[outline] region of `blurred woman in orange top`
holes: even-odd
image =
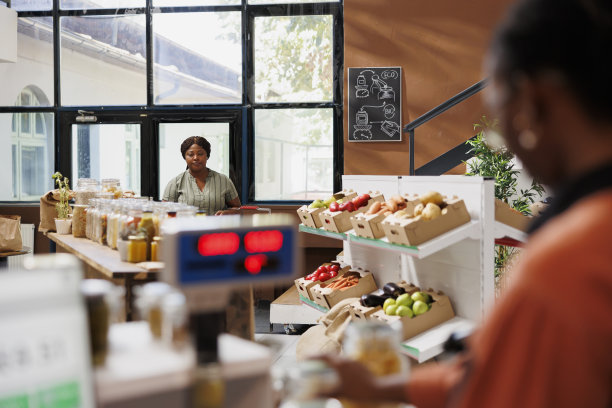
[[[477,408],[612,407],[612,0],[523,0],[515,5],[494,36],[486,66],[491,83],[486,92],[486,100],[492,112],[499,120],[507,144],[533,176],[553,189],[555,198],[550,208],[534,222],[526,249],[513,275],[513,285],[504,295],[480,329],[469,341],[468,350],[451,363],[432,364],[416,368],[408,380],[396,379],[383,382],[373,377],[358,364],[330,356],[325,358],[340,372],[342,381],[335,395],[368,400],[392,400],[408,402],[420,408],[449,406]]]

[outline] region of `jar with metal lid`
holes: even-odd
[[[162,340],[168,345],[178,349],[182,348],[187,345],[189,341],[188,320],[188,310],[185,295],[178,291],[173,291],[164,295],[161,302],[162,322]]]
[[[81,293],[84,297],[87,308],[89,327],[92,358],[93,365],[97,366],[104,365],[108,350],[108,333],[110,324],[116,321],[121,309],[123,296],[124,291],[122,287],[116,286],[109,281],[98,279],[85,279],[81,282],[80,289]]]
[[[147,244],[146,237],[141,235],[133,235],[128,237],[127,254],[127,262],[134,263],[145,262],[147,259]]]
[[[339,384],[339,378],[335,370],[321,360],[305,360],[284,368],[280,367],[273,368],[272,372],[273,388],[281,402],[280,408],[321,408],[342,407],[337,400],[330,400],[321,396],[332,392]]]
[[[160,249],[161,237],[157,236],[155,236],[152,241],[151,244],[150,251],[151,249],[151,256],[150,260],[154,262],[158,262],[160,259]]]
[[[115,200],[110,205],[110,211],[108,216],[107,229],[107,245],[113,249],[117,249],[117,242],[119,231],[119,222],[121,214],[121,210],[123,203],[119,200]]]
[[[82,238],[86,237],[87,219],[87,210],[89,207],[89,205],[80,204],[76,204],[73,206],[72,227],[72,232],[73,236],[78,238]]]
[[[407,375],[409,367],[405,357],[400,351],[401,337],[401,327],[380,322],[372,321],[351,322],[344,333],[343,344],[343,354],[350,358],[358,361],[365,365],[374,375],[382,377],[391,375],[402,374]],[[354,401],[343,401],[343,406],[347,408],[356,408],[367,407],[383,408],[399,407],[395,403],[365,404]]]
[[[102,192],[109,192],[113,194],[113,197],[110,197],[116,199],[121,197],[122,193],[120,185],[120,180],[115,178],[101,179],[101,188]]]
[[[75,203],[79,205],[88,205],[91,199],[96,197],[96,195],[99,191],[99,185],[97,180],[89,178],[81,178],[77,180],[77,186],[75,190]]]
[[[151,333],[155,339],[162,339],[162,299],[168,294],[172,293],[175,289],[167,283],[161,282],[151,282],[134,288],[134,292],[136,296],[135,303],[140,317],[148,322]]]

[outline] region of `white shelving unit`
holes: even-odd
[[[443,291],[451,300],[456,317],[419,335],[404,342],[401,347],[407,354],[421,362],[431,358],[442,352],[442,345],[451,332],[477,325],[489,312],[494,302],[494,243],[496,238],[509,238],[519,241],[526,241],[525,233],[495,221],[494,206],[494,180],[477,177],[455,176],[423,177],[395,176],[343,176],[343,188],[359,192],[380,191],[387,198],[396,194],[418,194],[433,190],[450,197],[456,196],[464,200],[472,221],[421,245],[411,247],[391,244],[385,238],[378,240],[357,237],[352,230],[342,234],[329,233],[323,230],[299,226],[301,231],[343,240],[344,262],[354,268],[371,271],[379,287],[388,282],[404,280],[424,288],[430,288]],[[284,309],[283,319],[289,319],[304,313],[298,311],[310,306],[298,305],[293,308]]]

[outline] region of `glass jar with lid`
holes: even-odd
[[[94,222],[95,214],[98,209],[98,200],[100,200],[96,198],[90,199],[90,201],[86,213],[86,238],[93,240],[94,232]]]
[[[107,245],[113,249],[117,249],[117,242],[119,231],[119,223],[121,215],[121,209],[124,203],[120,200],[114,200],[110,206],[110,213],[108,217],[107,228]]]
[[[75,191],[75,203],[78,205],[88,205],[90,200],[96,197],[96,195],[99,191],[99,185],[97,180],[89,178],[79,178],[77,181],[77,185]]]
[[[101,201],[100,210],[98,214],[98,222],[96,226],[96,241],[101,245],[106,245],[107,241],[107,234],[108,220],[111,210],[112,200],[105,199]]]
[[[102,192],[108,192],[113,193],[113,196],[111,197],[116,199],[121,197],[122,193],[120,184],[120,180],[115,178],[107,178],[101,180],[101,188]]]
[[[185,347],[189,342],[188,319],[188,310],[185,295],[177,290],[165,294],[161,302],[162,320],[162,338],[164,342],[171,347],[179,349]]]
[[[78,238],[82,238],[86,237],[86,231],[87,223],[86,225],[87,213],[88,205],[80,204],[76,204],[73,206],[72,227],[72,233],[74,237]]]
[[[151,333],[155,339],[162,339],[162,323],[163,319],[162,312],[162,301],[165,296],[176,291],[173,287],[166,283],[162,282],[151,282],[134,288],[134,292],[136,296],[135,303],[140,317],[148,322]]]
[[[360,322],[351,322],[345,332],[343,340],[343,354],[350,358],[358,361],[365,365],[374,375],[382,377],[391,375],[402,374],[407,375],[409,367],[405,357],[400,351],[401,337],[401,327],[374,321],[362,321]],[[343,401],[343,406],[347,408],[363,408],[367,407],[378,408],[395,408],[401,406],[393,403],[365,404],[354,401]]]
[[[145,238],[147,247],[146,254],[146,260],[151,260],[150,246],[156,231],[155,221],[154,220],[153,209],[151,205],[143,206],[142,216],[140,221],[137,225],[138,230],[140,233],[144,233]]]

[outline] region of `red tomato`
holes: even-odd
[[[330,277],[332,278],[337,276],[338,274],[338,272],[337,271],[333,271],[333,270],[329,272]]]
[[[339,205],[338,203],[334,201],[335,202],[330,203],[329,208],[330,211],[333,212],[339,211]]]
[[[316,272],[320,274],[321,273],[326,272],[328,271],[325,265],[322,265],[318,267]]]
[[[318,276],[318,280],[319,280],[323,282],[330,279],[331,277],[330,273],[326,272],[323,273],[322,273]]]
[[[333,264],[329,267],[330,271],[338,272],[340,269],[339,265],[337,264]]]

